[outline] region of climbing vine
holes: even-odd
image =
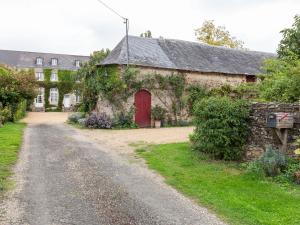
[[[109,102],[115,113],[126,111],[126,104],[128,103],[128,99],[136,92],[142,89],[145,89],[152,92],[160,101],[163,106],[171,113],[170,117],[174,119],[176,124],[182,117],[182,113],[185,106],[185,101],[184,97],[186,82],[186,77],[182,74],[176,73],[172,73],[168,75],[162,75],[157,73],[141,75],[136,67],[121,67],[114,65],[110,65],[112,66],[98,67],[93,75],[94,76],[85,76],[84,87],[84,102],[90,104],[86,108],[87,111],[91,111],[95,108],[98,98],[98,97]]]
[[[40,86],[44,87],[45,93],[44,91],[45,106],[45,110],[47,111],[51,110],[52,107],[56,107],[56,110],[60,111],[62,110],[62,106],[64,95],[71,92],[81,85],[75,82],[75,72],[68,70],[59,70],[57,71],[58,77],[58,81],[56,82],[52,82],[50,78],[51,78],[52,69],[44,69],[44,81],[39,82]],[[52,105],[49,103],[49,99],[50,91],[51,88],[57,88],[58,90],[58,105]]]

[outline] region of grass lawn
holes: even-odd
[[[184,143],[178,144],[169,144],[150,146],[149,149],[141,149],[137,150],[137,154],[144,158],[151,169],[158,171],[161,175],[165,177],[167,183],[173,186],[178,190],[191,198],[215,212],[228,223],[233,224],[252,224],[293,225],[300,224],[300,188],[293,185],[283,187],[276,183],[269,181],[264,178],[258,178],[246,173],[236,164],[209,160],[190,150],[188,144]]]
[[[23,130],[25,128],[25,124],[19,123],[8,123],[1,127],[0,130],[0,194],[9,187],[9,183],[7,179],[12,173],[11,169],[12,167],[15,163],[17,159],[18,154],[22,140]]]

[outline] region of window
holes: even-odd
[[[37,58],[36,59],[36,65],[43,65],[43,58],[39,57]]]
[[[80,61],[79,60],[75,60],[75,65],[78,69],[80,66]]]
[[[35,99],[35,107],[43,107],[43,100],[44,92],[44,88],[39,88],[37,97]]]
[[[256,76],[251,75],[247,75],[249,76],[246,76],[246,82],[248,83],[252,83],[256,82]]]
[[[52,58],[51,61],[51,65],[53,66],[57,66],[58,64],[58,59],[56,58]]]
[[[76,102],[76,103],[80,103],[81,99],[81,96],[78,94],[75,95],[76,99],[75,98]]]
[[[52,72],[51,74],[50,81],[58,81],[58,76],[56,72]]]
[[[36,72],[35,75],[36,75],[36,79],[39,81],[43,81],[44,80],[44,76],[43,72]]]
[[[55,105],[59,104],[58,103],[58,89],[56,88],[51,88],[50,91],[50,104]]]

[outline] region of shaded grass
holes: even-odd
[[[178,190],[216,213],[227,222],[233,224],[247,224],[290,225],[300,224],[300,188],[291,184],[287,187],[283,187],[278,184],[265,179],[247,173],[235,163],[229,163],[221,161],[214,161],[210,160],[196,152],[191,151],[189,145],[184,143],[169,144],[150,146],[149,149],[141,149],[137,150],[137,154],[143,157],[151,168],[157,171],[166,178],[166,183],[170,184]]]
[[[9,187],[9,183],[7,178],[12,174],[11,170],[13,165],[16,163],[18,154],[22,140],[23,130],[25,128],[25,124],[21,123],[8,123],[6,124],[0,128],[0,194]]]

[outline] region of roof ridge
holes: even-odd
[[[237,51],[245,53],[256,53],[272,55],[276,56],[277,54],[275,53],[259,51],[246,49],[242,49],[230,48],[223,46],[218,46],[212,45],[205,43],[198,42],[194,41],[190,41],[178,39],[166,38],[154,38],[142,37],[133,35],[129,35],[129,37],[144,39],[152,39],[160,41],[160,40],[163,41],[163,40],[168,41],[172,41],[181,42],[198,45],[207,47],[214,48],[222,49],[232,51]]]
[[[59,53],[43,52],[27,51],[19,50],[14,50],[0,49],[0,51],[15,52],[24,53],[28,53],[43,54],[47,54],[67,56],[87,57],[91,57],[90,56],[84,55],[66,54]]]

